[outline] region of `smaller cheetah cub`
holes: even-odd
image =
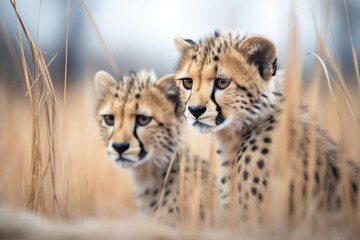
[[[182,219],[186,219],[188,211],[196,209],[199,217],[204,217],[203,203],[205,198],[205,187],[196,193],[193,179],[199,179],[197,174],[202,174],[197,186],[200,186],[200,181],[207,180],[207,161],[201,161],[198,157],[189,155],[187,150],[181,140],[181,134],[177,120],[177,113],[179,93],[173,75],[168,75],[158,80],[153,72],[143,70],[137,73],[133,72],[117,81],[108,73],[104,71],[97,72],[95,76],[95,84],[99,97],[97,108],[97,116],[101,134],[106,146],[108,157],[121,167],[129,169],[131,177],[135,185],[136,197],[139,209],[147,216],[155,216],[163,223],[173,225]],[[198,196],[198,206],[185,205],[186,199],[191,199],[191,196]]]

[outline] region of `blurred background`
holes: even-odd
[[[179,36],[196,40],[212,32],[216,29],[242,29],[250,34],[264,34],[274,41],[278,49],[279,61],[280,65],[284,65],[284,51],[287,37],[290,5],[294,3],[300,27],[300,41],[303,60],[305,78],[309,77],[313,66],[313,57],[305,57],[306,52],[316,52],[316,25],[328,42],[328,46],[332,49],[345,75],[350,79],[354,79],[354,71],[349,34],[345,14],[344,1],[335,0],[327,1],[318,1],[306,0],[302,1],[276,0],[267,1],[261,0],[248,1],[242,0],[200,0],[196,1],[186,0],[143,0],[127,1],[123,0],[85,1],[98,27],[109,50],[114,57],[119,69],[117,73],[113,71],[94,30],[79,0],[72,0],[70,9],[68,80],[71,85],[82,81],[92,81],[93,74],[100,69],[105,69],[116,75],[126,74],[130,70],[137,70],[141,68],[152,68],[160,75],[172,72],[176,63],[177,53],[173,43],[174,37]],[[50,66],[50,71],[54,81],[58,84],[63,82],[64,74],[67,1],[61,0],[48,1],[36,0],[17,0],[17,7],[30,33],[43,52],[48,63],[55,55],[56,57]],[[7,76],[2,77],[0,81],[8,81],[7,85],[12,89],[19,87],[21,75],[17,73],[16,67],[19,67],[9,51],[9,42],[15,46],[15,57],[18,57],[17,43],[19,39],[15,15],[8,1],[0,1],[0,20],[1,24],[0,45],[0,73]],[[354,45],[358,50],[360,46],[360,29],[357,25],[360,21],[360,0],[347,0],[349,18]]]
[[[65,73],[66,29],[68,9],[68,0],[16,0],[17,9],[37,47],[42,51],[48,64],[57,99],[54,109],[56,118],[52,127],[45,121],[49,114],[41,101],[49,101],[49,95],[39,100],[40,112],[31,110],[29,102],[19,48],[21,34],[30,74],[34,83],[38,74],[34,68],[30,49],[20,28],[10,1],[0,0],[0,202],[30,209],[29,191],[33,184],[32,156],[35,143],[41,142],[39,161],[44,172],[40,191],[39,212],[51,217],[72,218],[91,216],[124,216],[136,211],[132,190],[132,185],[126,171],[115,166],[113,162],[107,160],[95,117],[96,96],[93,85],[93,75],[102,68],[117,76],[143,68],[153,68],[159,76],[173,72],[178,55],[172,40],[178,36],[197,40],[217,29],[241,29],[251,34],[262,34],[272,39],[277,47],[280,66],[285,66],[286,49],[291,49],[288,42],[290,10],[293,3],[299,25],[300,59],[305,82],[312,79],[314,72],[314,57],[305,56],[309,52],[317,52],[318,40],[316,34],[317,29],[325,40],[350,86],[356,83],[356,78],[344,1],[336,0],[319,1],[261,0],[246,1],[242,0],[150,0],[105,0],[101,1],[85,0],[70,0],[70,7],[68,54],[67,95],[63,94]],[[347,151],[356,154],[359,148],[358,133],[351,127],[356,125],[348,112],[341,122],[338,111],[328,96],[322,99],[319,115],[322,125],[334,139],[338,140],[341,132],[346,132]],[[350,27],[354,47],[360,50],[360,0],[347,0]],[[188,134],[193,151],[208,158],[211,153],[210,145],[211,137],[192,132]],[[85,9],[88,8],[107,47],[118,67],[112,67],[94,26]],[[54,162],[50,164],[56,174],[53,183],[48,167],[49,149],[53,143],[55,151]],[[44,90],[42,81],[37,81],[33,92]],[[34,125],[38,120],[39,126],[37,139],[34,138]],[[52,129],[55,141],[47,135]],[[38,113],[41,118],[34,121]],[[324,90],[329,90],[324,83]],[[55,195],[58,203],[54,204]]]

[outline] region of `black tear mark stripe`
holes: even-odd
[[[140,161],[147,153],[144,148],[144,146],[140,139],[139,138],[136,131],[137,130],[137,126],[136,123],[134,129],[133,133],[135,137],[138,141],[140,146],[139,158]]]
[[[216,116],[215,124],[218,125],[222,124],[225,120],[225,118],[222,114],[222,110],[220,106],[216,101],[215,96],[215,92],[216,88],[214,84],[213,89],[211,95],[211,99],[214,103],[216,106],[216,110],[218,113],[217,118]]]
[[[191,88],[189,96],[186,101],[185,103],[185,107],[184,112],[186,109],[186,105],[187,105],[189,100],[190,100],[192,94],[192,90]]]

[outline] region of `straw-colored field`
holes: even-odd
[[[200,239],[233,239],[246,238],[257,239],[265,237],[274,239],[283,238],[303,239],[312,238],[341,239],[358,239],[360,235],[360,213],[345,201],[341,212],[336,214],[326,214],[323,209],[314,209],[314,195],[310,195],[305,201],[300,197],[295,200],[297,209],[305,208],[291,216],[287,212],[289,177],[301,178],[301,174],[295,171],[291,164],[294,149],[289,140],[301,135],[300,126],[290,124],[291,118],[296,119],[298,111],[296,106],[302,101],[308,105],[313,120],[318,119],[323,127],[339,145],[341,162],[349,158],[360,164],[360,93],[357,80],[345,82],[337,64],[320,35],[317,40],[319,47],[317,54],[326,62],[325,71],[319,60],[315,68],[314,76],[309,86],[301,87],[301,64],[298,51],[296,19],[292,19],[289,35],[285,66],[286,74],[286,98],[282,119],[272,151],[274,156],[270,170],[272,179],[265,205],[265,217],[262,223],[247,222],[226,226],[224,230],[219,230],[219,225],[201,228],[185,225],[185,228],[173,229],[158,225],[155,221],[137,217],[132,184],[125,170],[119,168],[107,158],[95,118],[95,106],[96,96],[92,81],[93,76],[83,76],[87,83],[65,90],[53,89],[51,75],[41,54],[32,41],[32,36],[26,34],[19,47],[20,51],[19,64],[23,69],[23,91],[12,93],[0,84],[0,202],[3,206],[0,210],[0,238],[27,239],[82,239],[115,238],[134,239],[141,238]],[[209,158],[215,150],[211,148],[214,138],[210,135],[200,135],[187,128],[187,142],[194,152]],[[30,62],[25,60],[21,44],[30,46],[34,60]],[[12,208],[18,208],[46,218],[42,219],[20,213]],[[343,192],[346,196],[349,192],[348,185],[344,184]],[[327,74],[329,70],[331,85],[327,83]],[[291,126],[295,128],[295,137],[290,131]],[[19,26],[20,31],[26,32],[25,27]],[[358,198],[356,209],[360,209],[360,202]],[[30,64],[36,71],[28,71]],[[63,222],[70,221],[73,225]]]

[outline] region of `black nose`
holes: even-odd
[[[113,143],[112,146],[119,154],[121,154],[126,151],[129,147],[129,143],[125,142],[121,142],[123,143]]]
[[[203,114],[206,110],[206,107],[202,105],[198,105],[200,106],[190,106],[188,107],[189,111],[193,114],[193,116],[197,118]]]

